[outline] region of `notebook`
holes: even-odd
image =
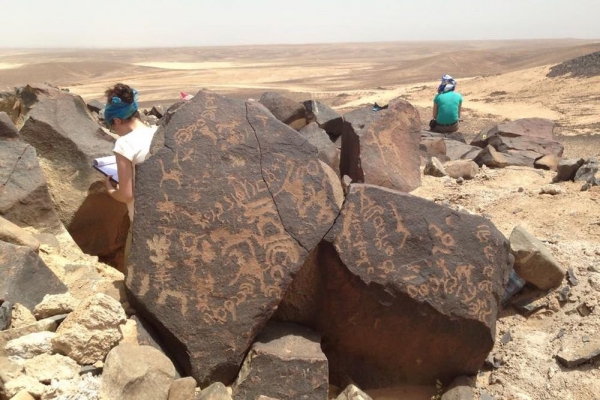
[[[106,176],[111,176],[111,180],[118,183],[118,174],[116,160],[116,156],[108,156],[94,159],[92,166]]]

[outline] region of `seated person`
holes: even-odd
[[[459,122],[462,104],[462,94],[455,92],[456,82],[450,75],[444,75],[438,90],[438,94],[434,97],[433,118],[430,122],[430,130],[434,132],[443,133],[447,133],[456,132],[459,128]]]

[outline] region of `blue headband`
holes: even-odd
[[[124,102],[121,98],[117,97],[112,97],[111,101],[105,107],[104,113],[104,117],[105,121],[110,128],[115,118],[126,119],[132,116],[138,109],[137,101],[138,99],[138,93],[136,89],[132,89],[134,97],[131,104]]]

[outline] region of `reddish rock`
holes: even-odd
[[[164,138],[155,137],[165,145],[138,168],[136,178],[136,214],[133,229],[133,243],[126,283],[136,307],[158,328],[181,366],[203,386],[216,381],[231,383],[235,378],[245,355],[257,335],[272,315],[295,274],[308,254],[329,230],[340,210],[330,180],[317,157],[317,150],[294,130],[278,121],[256,102],[244,103],[202,90],[173,114],[163,130]]]

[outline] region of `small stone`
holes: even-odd
[[[561,350],[556,357],[566,368],[573,368],[577,366],[590,361],[599,356],[600,356],[600,338],[596,338],[586,343],[578,349],[571,349],[569,348]]]
[[[526,190],[522,187],[519,187],[518,190],[519,193],[521,193],[525,191]]]
[[[177,379],[173,381],[170,387],[167,400],[187,400],[194,399],[195,395],[196,382],[194,378],[190,377],[185,378]]]
[[[569,286],[565,286],[560,290],[558,294],[559,296],[559,301],[563,302],[567,302],[569,300],[570,288]]]
[[[351,384],[345,388],[335,400],[372,400],[371,397],[356,386]]]
[[[593,310],[585,303],[581,303],[577,308],[577,310],[582,317],[586,317],[590,315],[591,314]]]
[[[442,164],[436,157],[432,157],[427,163],[425,166],[424,171],[424,175],[428,175],[436,177],[442,177],[447,176],[447,174]]]
[[[565,329],[561,328],[560,327],[559,331],[556,336],[556,339],[559,339],[563,337],[566,332]]]
[[[12,316],[12,303],[6,301],[1,303],[0,310],[0,331],[2,331],[7,329],[11,326]]]
[[[40,303],[35,307],[34,312],[35,316],[39,319],[50,317],[57,315],[66,314],[71,313],[81,302],[81,300],[75,298],[69,293],[64,293],[62,294],[46,295]]]
[[[57,354],[51,355],[47,354],[43,354],[26,361],[24,365],[24,368],[27,375],[35,378],[40,382],[48,384],[54,379],[59,380],[68,380],[78,377],[81,368],[76,362],[68,357]]]
[[[569,268],[567,272],[567,275],[569,283],[573,286],[575,286],[579,285],[579,281],[575,274],[574,270],[571,268]]]
[[[36,322],[36,319],[32,312],[26,307],[20,303],[16,303],[12,309],[12,319],[11,328],[14,329],[19,328],[33,324]]]
[[[5,348],[6,354],[11,357],[16,357],[24,359],[30,359],[41,354],[50,354],[52,351],[52,340],[55,336],[55,332],[48,332],[44,332],[32,333],[22,337],[9,341]]]
[[[556,195],[561,194],[563,193],[563,189],[561,187],[554,185],[546,185],[541,188],[539,193],[542,194]]]
[[[506,344],[512,341],[512,337],[510,331],[504,334],[501,340],[501,343],[505,345]]]
[[[464,178],[462,177],[460,177],[456,179],[457,184],[459,184],[459,185],[463,183],[464,182]]]
[[[590,337],[587,335],[586,335],[582,337],[582,342],[585,343],[589,343],[590,341]]]

